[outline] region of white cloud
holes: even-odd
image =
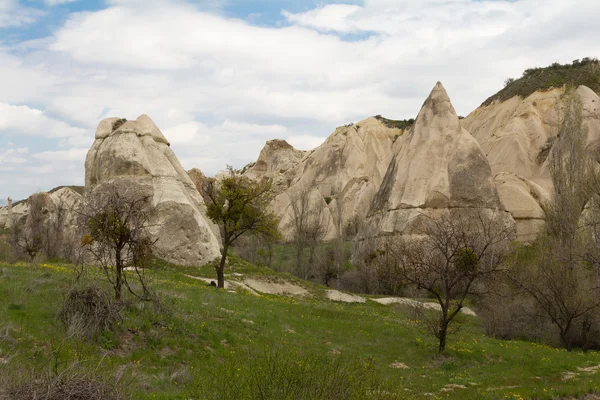
[[[21,6],[17,0],[0,0],[0,28],[16,27],[33,23],[38,18],[44,14],[43,11],[27,7]]]
[[[77,1],[78,0],[44,0],[44,2],[48,5],[53,6],[65,4],[70,3]]]
[[[464,116],[499,89],[506,78],[519,76],[525,68],[598,55],[597,39],[600,29],[594,18],[600,14],[600,2],[573,0],[468,1],[464,0],[365,0],[363,5],[324,5],[299,14],[282,11],[282,26],[266,27],[224,16],[219,1],[194,2],[157,0],[109,0],[104,10],[73,14],[51,36],[10,46],[0,43],[0,133],[17,132],[34,137],[54,138],[55,147],[43,150],[69,152],[24,157],[37,162],[34,169],[20,169],[19,181],[25,191],[43,184],[83,182],[82,150],[90,145],[96,125],[103,117],[118,116],[132,119],[146,112],[165,133],[186,169],[196,166],[211,174],[229,164],[239,167],[255,159],[267,139],[281,138],[302,149],[312,148],[337,126],[378,114],[397,119],[414,117],[436,81],[443,81],[458,112]],[[0,28],[3,16],[25,9],[15,1],[0,0]],[[10,186],[18,178],[13,173],[6,182]],[[67,158],[61,163],[49,158]]]
[[[85,135],[86,131],[82,129],[70,126],[68,123],[50,118],[45,115],[43,111],[25,106],[18,106],[0,102],[0,132],[16,133],[20,135],[44,137],[68,137]]]
[[[290,134],[285,126],[277,125],[265,125],[227,120],[217,125],[208,125],[197,122],[188,122],[163,130],[164,135],[171,144],[174,151],[186,169],[198,167],[204,172],[212,175],[225,168],[227,164],[240,167],[255,159],[267,140],[279,137],[285,137]]]
[[[28,148],[0,148],[0,171],[12,171],[17,167],[27,162]]]
[[[86,156],[89,149],[87,148],[72,148],[67,150],[53,151],[46,151],[38,153],[33,154],[33,158],[46,161],[61,162],[84,161]]]
[[[292,135],[287,138],[287,142],[297,149],[302,150],[311,150],[321,145],[325,141],[326,137],[320,137],[308,135],[304,134],[305,135]]]

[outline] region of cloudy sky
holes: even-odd
[[[335,127],[378,114],[394,119],[413,118],[436,81],[443,81],[459,114],[466,115],[501,87],[507,77],[519,77],[525,68],[599,55],[600,2],[596,0],[332,0],[0,0],[0,200],[10,196],[16,199],[60,185],[83,184],[85,156],[99,121],[112,115],[132,119],[143,113],[149,114],[166,135],[185,168],[198,167],[210,175],[230,164],[238,168],[255,159],[267,139],[282,138],[299,148],[308,149],[320,144]]]

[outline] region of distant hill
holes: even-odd
[[[577,86],[583,85],[588,87],[598,94],[600,94],[600,61],[595,58],[586,58],[579,60],[574,60],[572,64],[563,64],[556,63],[544,68],[532,68],[525,70],[522,77],[518,79],[509,78],[505,83],[505,87],[482,103],[483,106],[490,105],[494,100],[504,101],[516,96],[524,98],[539,90],[546,90],[561,87],[567,84]]]

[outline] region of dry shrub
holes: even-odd
[[[121,314],[122,305],[114,301],[110,293],[105,289],[95,286],[90,286],[81,288],[74,288],[69,291],[58,315],[59,320],[65,325],[71,334],[88,339],[94,338],[97,335],[105,331],[112,331],[118,323],[122,321]]]
[[[45,378],[35,379],[29,382],[10,389],[8,392],[9,399],[20,400],[35,400],[39,399],[50,400],[120,400],[126,398],[119,389],[117,384],[110,384],[100,379],[89,374],[81,373],[73,373],[70,375],[63,375],[52,378]]]
[[[532,300],[521,293],[512,293],[502,296],[490,295],[478,304],[478,315],[482,322],[486,335],[500,339],[509,340],[523,340],[552,343],[556,335],[556,329],[548,320],[545,316],[541,315],[536,305]]]

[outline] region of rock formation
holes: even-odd
[[[291,239],[294,231],[293,222],[295,217],[294,202],[297,208],[302,202],[301,197],[307,198],[306,202],[312,213],[321,213],[323,222],[327,230],[325,240],[333,239],[341,233],[351,237],[356,231],[357,224],[364,219],[374,196],[381,183],[391,156],[394,141],[403,134],[403,130],[387,126],[381,119],[371,117],[356,124],[352,124],[337,128],[322,145],[309,152],[298,151],[286,142],[281,140],[267,142],[257,161],[246,170],[245,175],[254,179],[271,178],[277,195],[273,203],[274,212],[280,217],[280,228],[286,238]]]
[[[85,169],[86,192],[101,189],[103,183],[122,181],[147,187],[152,193],[158,216],[151,233],[156,240],[156,255],[164,260],[181,265],[202,265],[220,256],[218,232],[213,231],[205,216],[205,205],[193,182],[182,167],[163,134],[148,116],[142,115],[134,121],[127,121],[117,118],[109,118],[100,122],[96,132],[96,138],[86,158]]]
[[[359,235],[363,239],[398,234],[419,234],[420,223],[422,216],[434,217],[442,213],[457,211],[483,213],[491,218],[499,218],[505,225],[515,225],[512,217],[505,211],[495,186],[490,166],[478,143],[468,132],[464,130],[445,90],[439,82],[424,104],[410,131],[399,138],[394,147],[394,153],[384,178],[371,206],[365,227]]]
[[[4,207],[0,207],[0,228],[11,228],[14,222],[18,220],[23,220],[28,217],[30,210],[30,199],[34,196],[42,196],[44,206],[47,214],[47,218],[51,220],[61,218],[61,224],[74,229],[76,225],[76,219],[77,217],[76,210],[80,203],[82,198],[81,194],[76,190],[81,187],[68,187],[62,186],[53,189],[48,192],[43,192],[35,194],[25,200],[14,202],[9,198],[8,205]],[[62,215],[58,216],[59,211]]]
[[[273,188],[276,193],[280,193],[288,189],[297,176],[297,168],[308,153],[308,152],[296,149],[285,141],[286,140],[269,140],[262,149],[256,162],[249,165],[246,171],[244,171],[244,175],[251,179],[261,179],[265,178],[272,179],[273,183]]]
[[[9,197],[7,201],[7,219],[5,224],[5,228],[9,228],[8,229],[12,228],[13,224],[13,208],[12,199]]]
[[[532,241],[544,223],[544,200],[548,200],[553,189],[547,165],[547,159],[551,152],[552,139],[557,135],[561,97],[564,93],[565,88],[556,88],[545,91],[537,91],[524,98],[516,96],[504,101],[495,100],[478,108],[462,121],[463,125],[477,140],[489,160],[502,201],[516,220],[519,240]],[[588,135],[588,149],[597,154],[600,149],[600,97],[590,89],[581,85],[577,90],[583,104],[583,123]]]

